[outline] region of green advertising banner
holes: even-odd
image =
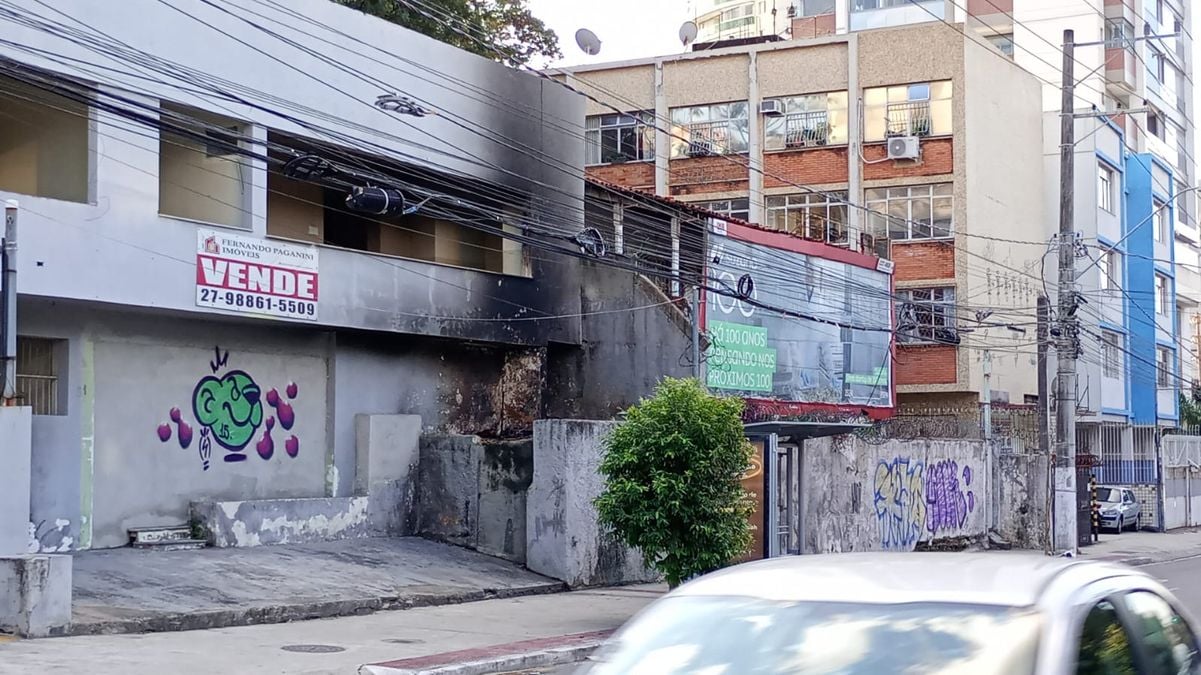
[[[721,321],[709,321],[708,326],[712,341],[708,363],[706,382],[710,388],[738,391],[750,391],[769,392],[773,390],[773,378],[777,367],[776,349],[767,346],[768,332],[766,328]]]

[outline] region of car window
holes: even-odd
[[[1122,602],[1133,617],[1136,637],[1144,646],[1150,669],[1148,675],[1190,675],[1197,672],[1201,661],[1191,629],[1163,598],[1149,591],[1136,591],[1123,596]]]
[[[1085,619],[1081,633],[1076,671],[1077,675],[1138,675],[1135,663],[1135,659],[1129,635],[1121,623],[1116,608],[1108,601],[1102,601],[1093,607]]]
[[[1128,502],[1133,503],[1135,500],[1133,493],[1129,491],[1124,491],[1125,499]]]
[[[1104,502],[1115,503],[1121,501],[1120,491],[1116,489],[1111,488],[1099,487],[1096,491],[1098,501]]]

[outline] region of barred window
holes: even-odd
[[[66,414],[60,403],[59,393],[60,366],[58,352],[63,341],[48,339],[17,336],[16,389],[18,399],[21,404],[31,406],[35,415],[61,415]]]
[[[956,329],[957,325],[955,317],[955,288],[922,288],[898,290],[897,317],[897,337],[899,342],[908,344],[923,343],[957,344],[959,340]]]
[[[742,153],[749,151],[748,102],[741,102],[674,108],[670,111],[673,133],[671,157],[678,158]]]
[[[885,87],[868,88],[864,90],[864,141],[877,142],[896,136],[938,136],[953,134],[952,101],[952,81],[942,81],[907,84]]]
[[[783,114],[764,118],[765,150],[781,150],[844,144],[848,143],[848,95],[846,91],[777,98],[783,108]]]
[[[805,194],[770,196],[766,197],[767,223],[770,228],[791,233],[810,240],[840,245],[847,243],[846,221],[847,217],[846,192],[833,192],[828,194]]]

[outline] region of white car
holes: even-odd
[[[1096,497],[1100,510],[1100,526],[1104,529],[1111,529],[1120,534],[1125,529],[1137,530],[1141,511],[1141,507],[1132,489],[1113,486],[1097,486],[1096,491]]]
[[[934,673],[941,675],[1148,675],[1201,673],[1196,626],[1168,590],[1148,575],[1120,565],[1028,554],[988,553],[853,553],[776,558],[737,566],[693,580],[647,607],[599,649],[582,671],[591,675],[748,675],[766,674],[871,675]]]

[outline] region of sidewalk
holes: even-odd
[[[564,585],[497,558],[417,538],[377,538],[307,544],[184,551],[151,551],[128,548],[77,553],[74,557],[73,635],[190,630],[363,614],[386,609],[403,609],[561,591]]]
[[[1197,556],[1201,556],[1201,529],[1184,529],[1165,532],[1125,532],[1120,535],[1101,533],[1100,542],[1080,549],[1080,558],[1118,561],[1129,565],[1138,566],[1164,562]]]
[[[355,675],[363,664],[390,663],[466,650],[503,651],[499,646],[520,642],[593,634],[608,634],[666,589],[654,586],[595,590],[489,601],[303,622],[157,634],[88,636],[0,642],[0,675],[50,674],[131,675],[167,673],[171,675],[254,674],[264,673],[298,675]]]

